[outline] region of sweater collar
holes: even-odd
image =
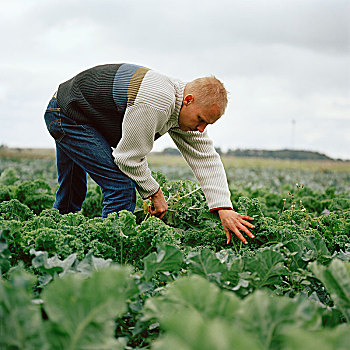
[[[172,113],[169,120],[170,121],[172,125],[171,127],[179,127],[178,120],[183,101],[184,90],[186,83],[183,82],[179,80],[174,81],[175,93],[175,105]]]

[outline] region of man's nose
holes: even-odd
[[[205,132],[204,131],[207,125],[206,123],[201,123],[203,124],[199,124],[197,127],[197,130],[201,132]]]

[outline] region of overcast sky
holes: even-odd
[[[350,0],[212,0],[208,1],[162,0],[0,0],[0,32],[1,44],[0,67],[0,144],[19,147],[54,147],[54,143],[48,134],[43,121],[43,113],[51,96],[59,84],[85,69],[99,64],[128,62],[143,65],[170,76],[189,81],[200,76],[215,75],[223,82],[229,92],[229,105],[225,114],[215,125],[209,127],[209,133],[216,145],[224,150],[242,148],[274,149],[291,148],[318,151],[337,158],[350,159]],[[170,138],[166,135],[155,143],[155,151],[174,146]]]

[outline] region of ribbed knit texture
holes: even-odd
[[[232,204],[230,198],[230,194],[224,168],[219,155],[216,151],[211,140],[208,136],[206,130],[202,133],[198,132],[186,132],[182,131],[178,128],[169,130],[169,134],[184,157],[191,168],[195,176],[199,182],[208,202],[209,209],[213,210],[217,208],[232,208]]]
[[[57,99],[63,113],[77,122],[91,124],[95,126],[108,141],[112,147],[115,162],[121,170],[135,182],[138,191],[143,198],[147,198],[158,191],[159,185],[151,175],[146,156],[152,150],[155,139],[168,132],[192,169],[202,188],[207,200],[209,208],[213,211],[217,208],[232,208],[226,176],[221,160],[206,132],[184,132],[180,130],[178,123],[179,114],[182,104],[185,83],[175,79],[170,78],[144,67],[128,64],[98,66],[85,71],[59,86]]]
[[[57,96],[57,101],[63,113],[77,122],[77,123],[93,125],[106,139],[109,144],[115,146],[121,138],[121,127],[124,111],[119,111],[113,99],[113,84],[115,76],[121,64],[108,64],[94,67],[84,71],[59,86]]]

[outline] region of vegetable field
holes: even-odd
[[[305,166],[284,168],[248,165],[241,167],[226,165],[232,202],[236,211],[254,217],[254,239],[247,238],[249,244],[245,245],[235,236],[229,246],[217,215],[209,213],[203,193],[187,166],[153,163],[154,174],[168,202],[169,210],[162,221],[147,214],[147,202],[138,197],[135,214],[124,211],[104,219],[100,218],[102,197],[99,187],[89,180],[88,192],[81,213],[62,215],[52,208],[56,184],[55,162],[51,159],[3,159],[0,164],[0,349],[79,349],[254,350],[334,350],[350,349],[350,172],[344,165],[337,171],[321,168],[310,170]]]

